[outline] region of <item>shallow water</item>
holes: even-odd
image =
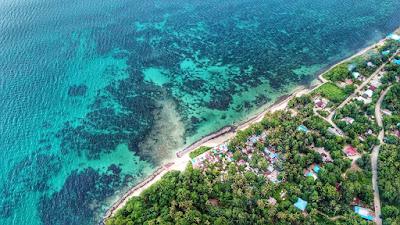
[[[381,38],[400,25],[400,2],[371,0],[352,2],[341,0],[322,1],[252,0],[218,1],[207,0],[183,1],[95,1],[70,1],[48,0],[40,1],[0,0],[0,148],[0,224],[65,225],[95,224],[110,202],[165,160],[172,156],[176,150],[217,129],[244,119],[260,107],[273,101],[301,84],[308,84],[319,70],[347,56]]]

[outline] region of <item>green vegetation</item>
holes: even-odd
[[[313,105],[308,96],[291,101],[291,107],[300,109],[297,115],[293,116],[287,112],[278,112],[266,115],[262,122],[252,126],[248,129],[239,133],[229,144],[228,149],[237,160],[230,162],[210,163],[204,170],[194,169],[190,166],[183,172],[170,172],[154,185],[145,191],[138,197],[132,198],[123,209],[119,211],[115,217],[107,221],[107,225],[144,224],[296,224],[344,224],[369,224],[354,213],[350,204],[354,198],[359,198],[364,206],[371,207],[372,201],[371,176],[369,171],[350,171],[350,160],[345,158],[341,148],[348,143],[346,139],[331,135],[326,131],[330,124],[309,112],[309,108]],[[264,148],[275,148],[280,160],[273,165],[280,173],[278,177],[280,183],[272,183],[264,174],[271,162],[266,160],[263,155]],[[304,177],[304,170],[316,163],[322,166],[316,181],[311,177]],[[320,154],[312,150],[313,146],[323,148],[331,154],[333,162],[324,163]],[[306,216],[293,205],[299,197],[307,201]],[[265,138],[251,145],[252,157],[244,151],[249,148],[248,141],[250,137],[258,137],[266,134]],[[300,124],[306,125],[310,131],[306,133],[296,130]],[[246,165],[238,166],[235,162],[245,160],[253,169],[249,170]],[[272,198],[276,200],[276,205],[268,202]]]
[[[193,151],[189,153],[189,157],[192,159],[206,152],[211,149],[210,147],[202,146]]]
[[[352,72],[357,72],[366,77],[369,77],[375,71],[377,67],[381,65],[388,60],[391,55],[396,51],[399,45],[397,42],[388,41],[384,46],[378,49],[371,49],[366,53],[360,56],[353,58],[351,61],[342,63],[336,66],[332,69],[323,75],[323,77],[333,82],[345,81],[347,79],[354,79],[352,76]],[[390,53],[386,55],[382,55],[382,51],[386,51],[388,49]],[[369,66],[368,63],[372,63],[372,66]]]
[[[327,117],[329,114],[329,112],[324,110],[318,110],[317,113],[322,116],[325,117]]]
[[[340,88],[335,84],[330,82],[329,82],[322,85],[317,89],[315,91],[316,94],[320,94],[322,97],[326,98],[335,103],[339,103],[345,100],[347,96],[347,94]]]
[[[365,76],[368,77],[376,71],[377,67],[378,67],[383,64],[382,57],[383,56],[374,50],[370,50],[368,55],[367,53],[367,55],[363,57],[360,57],[352,63],[356,63],[356,71]],[[371,67],[366,64],[369,62],[371,62],[374,66]]]
[[[359,101],[354,101],[344,106],[344,107],[337,111],[334,121],[346,134],[351,140],[352,138],[351,144],[361,150],[367,151],[371,151],[373,147],[379,143],[377,136],[380,129],[376,123],[374,119],[370,119],[365,113],[368,109],[368,106]],[[343,118],[350,118],[355,121],[352,123],[345,122]],[[365,139],[361,142],[359,138]]]
[[[400,149],[399,145],[384,145],[381,149],[379,157],[379,186],[382,203],[382,215],[384,224],[400,224],[400,174],[399,176],[400,166],[399,162],[400,154]]]
[[[349,63],[343,63],[336,66],[332,69],[323,75],[324,78],[334,82],[341,81],[343,81],[348,78],[351,78],[351,76],[350,72],[348,68]]]
[[[389,110],[394,114],[400,114],[400,97],[399,99],[400,93],[400,83],[399,85],[398,83],[393,85],[385,97],[385,98],[383,102],[382,107]]]
[[[313,96],[319,95],[329,100],[333,106],[342,102],[356,89],[356,85],[348,85],[342,89],[333,83],[347,79],[352,79],[350,70],[359,72],[369,77],[387,57],[380,54],[381,50],[392,49],[393,42],[379,50],[375,49],[364,55],[337,66],[323,76],[332,81],[322,85],[311,94],[291,99],[288,104],[290,110],[267,114],[262,121],[243,131],[239,131],[226,147],[213,150],[209,161],[203,161],[194,169],[190,164],[184,172],[170,171],[159,181],[143,192],[140,196],[132,198],[115,216],[106,222],[107,225],[160,224],[218,224],[283,224],[333,224],[371,224],[353,212],[353,204],[372,209],[373,203],[372,176],[370,150],[380,143],[376,136],[380,130],[373,117],[376,103],[380,92],[396,79],[400,69],[392,64],[385,66],[388,72],[381,80],[386,83],[376,90],[369,105],[359,101],[354,101],[337,110],[334,121],[338,127],[344,131],[345,135],[340,135],[333,131],[330,124],[314,113]],[[398,145],[385,145],[379,158],[379,186],[383,202],[382,214],[385,224],[400,224],[400,176],[398,175],[400,154],[400,140],[388,135],[386,142]],[[385,99],[383,105],[397,114],[389,117],[384,117],[385,128],[393,130],[400,128],[399,104],[400,85],[396,84]],[[353,162],[343,154],[343,148],[349,145],[354,147],[363,155]],[[308,202],[304,213],[293,205],[299,197]],[[211,149],[206,147],[201,147],[191,153],[189,157],[193,158]],[[319,109],[318,114],[325,117],[330,113]],[[319,170],[315,172],[316,165]],[[392,179],[382,179],[388,177]]]
[[[400,86],[398,83],[393,85],[385,97],[385,98],[382,104],[382,108],[384,109],[388,109],[392,114],[393,115],[386,115],[383,117],[383,121],[385,132],[385,143],[389,144],[400,145],[400,139],[396,133],[397,132],[399,132],[400,128],[400,97],[399,99],[400,93]]]
[[[385,62],[395,53],[400,46],[400,43],[398,41],[392,40],[387,40],[383,46],[378,49],[378,52],[382,52],[381,53],[385,51],[389,51],[389,54],[385,55],[382,55],[382,61]]]

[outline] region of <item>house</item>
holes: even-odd
[[[373,94],[373,91],[369,89],[370,90],[365,91],[363,95],[362,96],[362,97],[368,99],[366,98],[371,98]]]
[[[217,199],[209,199],[208,202],[209,203],[213,206],[218,206],[219,204],[219,200]]]
[[[349,79],[346,79],[345,82],[347,85],[352,85],[353,84],[353,80]]]
[[[268,175],[267,174],[267,178],[272,182],[275,183],[279,183],[278,177],[279,173],[277,170],[274,170],[273,172]]]
[[[258,137],[254,135],[252,136],[247,140],[250,142],[253,144],[254,144],[258,141]]]
[[[277,200],[275,198],[271,197],[269,197],[268,202],[268,204],[273,206],[277,204]]]
[[[320,167],[318,164],[312,164],[310,168],[316,173],[318,174],[321,168]]]
[[[367,61],[367,66],[370,67],[375,67],[376,65],[369,61],[368,63]]]
[[[356,98],[357,100],[363,102],[364,104],[368,104],[372,102],[372,99],[371,98],[367,98],[367,96],[360,96]]]
[[[340,120],[343,121],[347,123],[348,124],[353,124],[354,120],[353,118],[349,117],[345,117]]]
[[[274,170],[275,170],[273,166],[274,165],[269,165],[267,169],[271,174]]]
[[[208,151],[196,157],[191,160],[192,164],[193,167],[196,168],[202,168],[204,165],[204,161],[205,161],[211,158],[210,153],[210,151]]]
[[[353,78],[357,80],[362,81],[365,79],[364,76],[363,76],[358,72],[353,72],[352,75]]]
[[[240,165],[244,165],[247,163],[242,159],[240,159],[237,164],[237,165],[242,166]]]
[[[351,71],[353,71],[356,67],[357,66],[353,63],[354,64],[349,64],[348,66],[348,70]]]
[[[308,203],[308,202],[300,198],[298,198],[296,204],[295,202],[294,206],[302,211],[305,211],[306,207]]]
[[[377,87],[379,87],[381,84],[379,76],[378,78],[376,78],[372,80],[371,81],[370,85]]]
[[[399,65],[400,65],[400,59],[394,59],[393,62],[394,64]]]
[[[382,51],[382,55],[386,56],[390,54],[390,50],[385,50],[387,51]]]
[[[328,154],[324,153],[321,153],[322,159],[322,160],[324,163],[333,162],[333,160],[329,153]]]
[[[352,75],[354,79],[357,79],[362,75],[358,72],[353,72]]]
[[[327,131],[331,134],[338,136],[342,136],[343,134],[341,131],[335,128],[331,127],[329,127]]]
[[[395,136],[399,138],[400,138],[400,130],[395,130],[394,133]]]
[[[279,154],[274,152],[276,151],[275,150],[271,148],[266,147],[264,150],[264,152],[266,155],[267,160],[268,160],[272,163],[276,162],[279,158]]]
[[[372,210],[358,206],[355,206],[354,209],[355,213],[362,217],[363,218],[367,220],[372,221],[374,220],[375,215],[372,211]]]
[[[309,132],[308,128],[306,126],[302,125],[300,125],[297,129],[297,131],[300,131],[305,133]]]
[[[325,108],[326,106],[326,104],[321,100],[317,100],[319,101],[315,102],[315,106],[319,108]]]
[[[316,173],[311,170],[307,169],[305,170],[304,171],[304,176],[307,177],[312,177],[314,180],[315,181],[318,177]]]
[[[328,152],[323,148],[314,148],[315,151],[321,155],[322,159],[323,162],[325,163],[329,162],[333,162],[333,158],[332,160],[330,153]]]
[[[344,149],[344,153],[349,157],[353,156],[358,155],[358,153],[357,149],[349,145],[350,146],[345,147]]]
[[[216,150],[219,152],[224,153],[228,152],[228,149],[227,144],[222,144],[214,148]]]
[[[400,35],[394,34],[396,33],[392,33],[388,35],[387,38],[390,39],[397,41],[400,41]]]
[[[370,85],[369,88],[369,90],[374,91],[378,88],[377,87],[373,85]]]
[[[361,204],[361,200],[357,197],[354,197],[351,203],[350,204],[350,205],[355,206],[356,205],[360,205]]]
[[[309,168],[304,171],[304,176],[309,177],[313,177],[315,181],[318,178],[317,174],[318,174],[320,170],[320,166],[319,165],[314,163],[315,164],[312,164]]]

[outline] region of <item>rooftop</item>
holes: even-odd
[[[306,203],[308,202],[300,198],[298,198],[296,204],[295,202],[294,206],[302,211],[303,211],[305,210],[308,203]]]
[[[307,133],[309,131],[307,127],[303,125],[301,125],[296,129],[299,131]]]
[[[355,206],[354,209],[355,213],[356,213],[361,216],[361,217],[370,221],[373,221],[375,216],[373,212],[369,209],[358,206]]]
[[[358,153],[357,149],[351,146],[346,146],[348,147],[345,147],[344,151],[347,156],[353,156],[358,154]]]
[[[400,40],[400,36],[394,33],[392,33],[387,36],[388,39],[392,39],[398,41]]]

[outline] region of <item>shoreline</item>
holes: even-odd
[[[123,208],[129,199],[135,196],[139,196],[142,191],[158,181],[166,173],[173,170],[183,171],[190,161],[189,153],[201,146],[213,147],[226,142],[230,139],[235,136],[238,131],[244,130],[253,124],[260,122],[264,118],[265,114],[285,109],[292,98],[297,97],[311,93],[322,85],[330,81],[322,77],[333,68],[340,64],[351,60],[363,54],[372,49],[382,45],[388,39],[385,37],[377,42],[358,51],[354,54],[340,61],[321,69],[320,71],[313,81],[317,81],[317,84],[307,86],[301,85],[292,90],[291,93],[282,96],[276,99],[273,104],[269,105],[262,111],[244,121],[240,121],[235,125],[226,126],[216,131],[202,137],[197,141],[185,147],[181,150],[176,152],[176,157],[170,160],[165,164],[159,167],[150,175],[142,181],[130,189],[109,208],[104,215],[100,224],[105,224],[105,221],[112,217],[119,209]]]

